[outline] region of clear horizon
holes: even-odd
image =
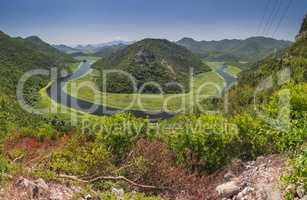
[[[192,2],[171,0],[167,1],[158,0],[153,2],[138,0],[116,1],[102,0],[77,1],[69,0],[47,0],[43,1],[35,0],[13,0],[0,3],[0,30],[14,37],[26,37],[34,35],[38,36],[45,41],[52,44],[63,44],[73,46],[77,45],[96,44],[117,40],[130,41],[136,41],[146,38],[161,38],[176,41],[184,37],[189,37],[198,40],[244,39],[256,36],[272,37],[278,39],[293,41],[299,29],[303,18],[307,11],[307,3],[303,0],[263,0],[255,1],[237,0],[233,1],[223,0],[196,0]]]

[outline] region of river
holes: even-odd
[[[77,79],[86,74],[90,71],[93,62],[89,61],[81,62],[79,69],[73,73],[67,76],[60,78],[51,85],[47,90],[48,96],[58,103],[77,110],[99,116],[110,116],[122,112],[126,112],[130,113],[136,117],[147,118],[152,121],[156,121],[160,119],[168,119],[173,117],[177,114],[168,112],[150,112],[138,110],[126,110],[97,104],[80,99],[79,99],[68,94],[64,91],[64,87],[67,82],[72,80]],[[223,71],[228,65],[224,65],[219,68],[216,72],[223,77],[226,83],[226,88],[230,88],[232,86],[237,83],[236,78]]]
[[[99,116],[110,116],[122,112],[126,112],[130,113],[136,117],[147,118],[152,121],[156,121],[160,119],[168,119],[174,117],[176,113],[164,112],[150,112],[138,110],[125,110],[97,104],[80,99],[74,97],[68,94],[63,90],[65,85],[67,82],[78,78],[86,74],[90,71],[93,62],[89,61],[81,62],[79,69],[73,73],[65,77],[60,78],[51,85],[47,90],[49,97],[56,101],[56,102],[71,108],[87,113],[93,114]]]

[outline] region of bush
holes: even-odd
[[[90,119],[89,124],[86,125],[90,130],[96,143],[106,146],[111,153],[116,156],[120,159],[124,154],[139,138],[146,137],[148,130],[148,126],[149,122],[145,119],[138,119],[128,114],[121,113],[111,117],[94,117]]]
[[[275,151],[273,143],[273,139],[275,136],[275,131],[271,129],[262,121],[253,117],[249,114],[246,113],[236,114],[232,120],[232,122],[236,124],[238,128],[238,132],[240,140],[239,144],[238,142],[239,153],[238,157],[244,160],[251,160],[256,158],[257,156],[265,154],[272,153]]]
[[[113,167],[110,161],[110,152],[106,148],[106,147],[102,145],[97,143],[89,142],[79,137],[74,137],[65,148],[60,151],[53,154],[50,159],[50,168],[54,171],[58,173],[63,173],[72,175],[83,176],[88,176],[97,174],[102,175],[106,174],[109,175],[108,173]]]
[[[159,197],[149,196],[145,196],[145,194],[139,193],[127,193],[124,195],[124,199],[131,200],[129,199],[138,200],[163,200]],[[113,194],[109,192],[104,192],[106,193],[100,193],[99,196],[101,199],[106,200],[116,200],[119,198]]]
[[[282,176],[282,180],[286,182],[288,184],[295,184],[300,183],[304,185],[306,190],[307,188],[307,178],[306,180],[307,174],[307,146],[306,144],[303,148],[302,146],[302,151],[293,156],[293,157],[289,162],[291,169],[287,175],[283,177]]]
[[[227,121],[222,115],[201,115],[200,117],[190,116],[186,116],[180,119],[179,129],[173,134],[165,135],[167,142],[172,150],[176,153],[178,162],[189,166],[193,169],[212,171],[217,169],[227,163],[238,154],[238,150],[237,146],[239,139],[236,129],[230,124]]]
[[[41,140],[46,139],[55,139],[57,137],[57,133],[55,131],[50,125],[46,124],[42,124],[41,126],[36,128],[26,127],[20,129],[20,132],[22,136],[28,137],[32,137],[37,138]]]
[[[5,175],[13,172],[15,169],[14,165],[12,164],[1,155],[0,156],[0,181],[1,181],[7,177]]]

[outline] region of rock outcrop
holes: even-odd
[[[278,177],[282,174],[284,167],[284,161],[278,156],[273,155],[271,156],[263,157],[259,157],[256,161],[246,162],[247,163],[238,162],[236,163],[241,163],[240,166],[243,164],[245,169],[244,169],[239,173],[234,173],[231,169],[225,173],[224,178],[226,182],[217,186],[216,189],[220,199],[229,200],[264,200],[268,199],[275,200],[281,200],[283,195],[279,187],[278,182]],[[236,166],[234,169],[238,169]]]
[[[23,177],[19,177],[15,182],[9,185],[0,192],[0,199],[6,200],[10,200],[14,199],[19,200],[27,200],[31,199],[42,200],[70,200],[74,194],[80,192],[81,190],[79,187],[62,185],[63,184],[51,183],[47,183],[42,179],[33,180]]]
[[[296,39],[297,41],[303,39],[307,38],[307,15],[306,15],[301,26],[299,33],[296,37]]]

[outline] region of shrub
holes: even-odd
[[[181,119],[179,127],[174,134],[165,135],[167,138],[167,142],[172,150],[176,153],[177,159],[179,163],[184,163],[189,166],[194,170],[193,168],[210,171],[217,169],[227,163],[238,154],[237,145],[239,141],[238,135],[236,130],[222,115],[208,115],[206,114],[199,117],[191,116],[186,116]]]
[[[11,173],[15,170],[15,166],[12,164],[1,155],[0,156],[0,181],[1,181],[5,178],[7,177],[4,175]]]
[[[238,128],[238,132],[240,140],[238,148],[240,149],[238,157],[245,160],[249,160],[254,159],[258,156],[264,154],[273,153],[274,151],[273,139],[275,136],[275,131],[271,129],[262,121],[253,117],[249,114],[246,113],[236,114],[232,120],[232,122],[236,124]]]
[[[20,132],[22,136],[28,137],[32,137],[37,138],[41,140],[46,139],[55,139],[57,134],[53,128],[50,125],[46,124],[42,124],[41,126],[36,128],[26,127],[20,129]]]
[[[92,118],[89,125],[86,126],[90,126],[94,136],[95,142],[106,146],[111,153],[119,158],[121,158],[123,155],[139,138],[146,137],[148,129],[148,124],[149,124],[148,120],[144,119],[138,119],[128,114],[121,113],[112,117]]]
[[[96,175],[96,174],[103,175],[108,173],[112,169],[112,165],[110,161],[110,152],[106,148],[106,147],[102,145],[97,143],[89,142],[79,137],[74,137],[65,148],[58,152],[54,153],[51,157],[50,162],[50,166],[53,171],[58,172],[75,175],[85,176]]]
[[[146,194],[138,193],[127,193],[125,194],[123,199],[131,200],[129,199],[138,200],[161,200],[161,198],[160,197],[148,196],[144,195]],[[116,200],[119,198],[113,194],[109,192],[104,192],[106,193],[100,193],[99,196],[101,199],[106,200]]]
[[[287,175],[283,177],[282,176],[282,180],[286,182],[288,184],[293,183],[291,184],[299,183],[303,184],[305,187],[306,190],[307,188],[307,178],[306,180],[307,174],[307,147],[306,145],[302,147],[302,151],[293,156],[293,157],[289,162],[291,169]]]

